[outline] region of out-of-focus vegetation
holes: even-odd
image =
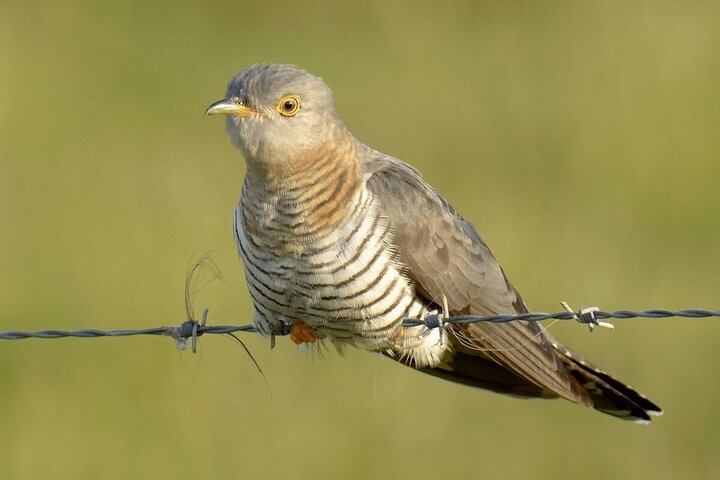
[[[231,217],[245,165],[226,137],[222,120],[202,117],[205,106],[224,95],[226,82],[235,71],[254,62],[292,62],[322,76],[334,89],[337,106],[357,138],[413,164],[477,226],[531,307],[556,311],[562,298],[577,306],[595,303],[604,309],[720,307],[720,6],[715,2],[446,2],[442,4],[367,2],[33,2],[3,0],[0,11],[0,330],[149,327],[183,321],[183,280],[188,259],[199,250],[213,250],[227,280],[202,290],[196,304],[211,307],[213,324],[250,322],[250,307],[231,233]],[[648,427],[629,424],[559,401],[522,401],[447,384],[364,352],[310,358],[282,338],[273,352],[264,339],[242,336],[268,375],[272,396],[240,348],[227,338],[203,337],[201,354],[176,353],[171,341],[156,338],[33,340],[0,343],[0,475],[6,479],[249,478],[712,478],[720,467],[720,419],[718,415],[720,320],[619,320],[613,333],[566,324],[549,327],[555,336],[656,400],[668,413]]]

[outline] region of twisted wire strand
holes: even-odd
[[[191,321],[186,321],[182,325],[174,327],[160,327],[141,329],[107,330],[85,329],[68,331],[60,330],[43,330],[30,332],[14,331],[0,332],[0,340],[14,340],[30,338],[52,339],[69,337],[86,338],[109,337],[118,337],[140,335],[154,335],[189,338],[192,336],[192,326],[197,322]],[[244,325],[242,326],[212,326],[198,327],[197,331],[197,335],[208,334],[223,334],[236,332],[240,331],[245,332],[256,332],[254,325]]]
[[[466,324],[480,322],[504,323],[514,321],[540,321],[552,319],[561,320],[572,320],[589,325],[598,324],[598,320],[609,319],[658,318],[678,317],[695,318],[720,317],[720,311],[696,309],[674,310],[653,309],[640,311],[622,310],[612,312],[594,311],[589,315],[582,309],[577,313],[566,311],[554,313],[534,313],[489,315],[485,316],[461,315],[442,318],[441,314],[428,316],[423,319],[405,319],[403,326],[417,326],[424,325],[430,328],[438,328],[445,324]],[[194,320],[187,320],[178,326],[137,329],[108,330],[86,329],[68,331],[62,330],[44,330],[28,332],[18,331],[0,332],[0,340],[15,340],[31,338],[50,339],[72,337],[80,338],[117,337],[140,335],[156,335],[173,337],[177,341],[180,348],[185,348],[179,341],[207,334],[226,334],[236,332],[256,332],[254,325],[232,326],[234,325],[207,326]]]
[[[555,313],[533,313],[511,314],[500,314],[483,316],[467,315],[453,316],[443,319],[443,323],[466,324],[487,321],[495,323],[505,323],[513,321],[540,321],[552,319],[561,320],[573,320],[583,323],[594,324],[594,320],[615,319],[650,318],[661,318],[678,317],[695,318],[720,317],[720,310],[716,311],[697,309],[688,309],[675,311],[671,310],[654,309],[639,311],[621,310],[613,312],[595,311],[591,318],[582,313],[576,313],[567,311]],[[406,326],[413,326],[426,325],[430,327],[435,327],[433,323],[428,324],[428,318],[422,320],[414,319],[407,319],[402,323]],[[428,316],[432,322],[432,316]]]

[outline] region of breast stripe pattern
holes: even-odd
[[[371,194],[363,188],[357,193],[357,197],[343,222],[333,228],[334,234],[316,235],[309,242],[306,238],[302,249],[293,258],[276,251],[283,248],[274,232],[285,232],[294,225],[284,221],[289,217],[286,211],[274,211],[273,230],[259,229],[251,233],[244,228],[246,215],[262,215],[262,208],[257,202],[245,201],[244,194],[236,210],[234,232],[240,255],[246,266],[246,279],[255,307],[255,320],[260,331],[267,333],[284,329],[281,323],[299,318],[319,331],[333,332],[333,336],[352,340],[356,345],[377,348],[377,339],[389,339],[399,328],[400,323],[405,317],[419,318],[427,313],[426,307],[417,301],[409,281],[395,265],[389,242],[391,234],[389,225],[376,208]],[[326,198],[333,199],[344,185],[336,184]]]

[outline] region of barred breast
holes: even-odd
[[[403,273],[393,250],[391,226],[379,210],[371,192],[366,189],[361,177],[351,169],[335,168],[306,179],[304,188],[296,179],[294,189],[287,186],[270,192],[266,184],[261,189],[247,176],[235,214],[234,231],[240,257],[244,263],[247,282],[254,307],[254,322],[260,332],[267,335],[285,330],[293,321],[302,320],[320,334],[326,334],[338,348],[350,344],[403,357],[418,366],[437,365],[446,347],[437,333],[421,327],[400,330],[403,318],[421,318],[428,313],[427,308],[417,297],[411,283]]]

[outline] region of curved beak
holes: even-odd
[[[241,105],[233,98],[225,98],[210,105],[207,109],[205,113],[206,116],[211,115],[221,115],[245,117],[257,112],[247,106]]]

